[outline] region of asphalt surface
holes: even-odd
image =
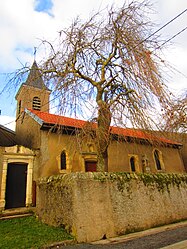
[[[62,249],[112,249],[110,248],[119,249],[159,249],[166,246],[182,241],[187,240],[187,225],[186,225],[182,227],[179,227],[154,234],[145,236],[139,238],[131,239],[124,239],[117,241],[113,241],[109,243],[105,244],[103,242],[105,241],[99,242],[97,243],[99,244],[80,244],[57,247],[57,248]]]

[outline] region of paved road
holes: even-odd
[[[162,232],[155,234],[150,235],[128,241],[124,241],[119,243],[115,243],[115,242],[108,244],[84,244],[72,245],[59,247],[57,248],[64,249],[113,249],[111,248],[118,249],[159,249],[166,246],[185,240],[187,240],[187,224],[186,226]]]

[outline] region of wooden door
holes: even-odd
[[[92,161],[86,161],[85,164],[85,171],[88,172],[96,172],[96,167],[97,163]]]
[[[6,200],[5,207],[7,209],[20,207],[24,207],[25,206],[26,198],[26,193],[27,173],[27,164],[23,163],[9,163],[8,165],[7,174],[6,189],[5,202]]]

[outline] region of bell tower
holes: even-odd
[[[18,119],[21,114],[24,110],[25,108],[30,109],[46,112],[49,112],[49,99],[51,91],[46,87],[42,78],[42,76],[38,67],[36,61],[34,61],[27,78],[26,82],[22,84],[18,91],[16,95],[17,105],[16,119]]]

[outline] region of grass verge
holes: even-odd
[[[28,216],[30,217],[16,218],[8,220],[4,220],[0,221],[0,248],[13,249],[24,249],[31,248],[35,249],[36,248],[41,248],[52,243],[73,239],[71,235],[70,235],[62,228],[58,228],[52,227],[42,223],[39,221],[33,216]]]

